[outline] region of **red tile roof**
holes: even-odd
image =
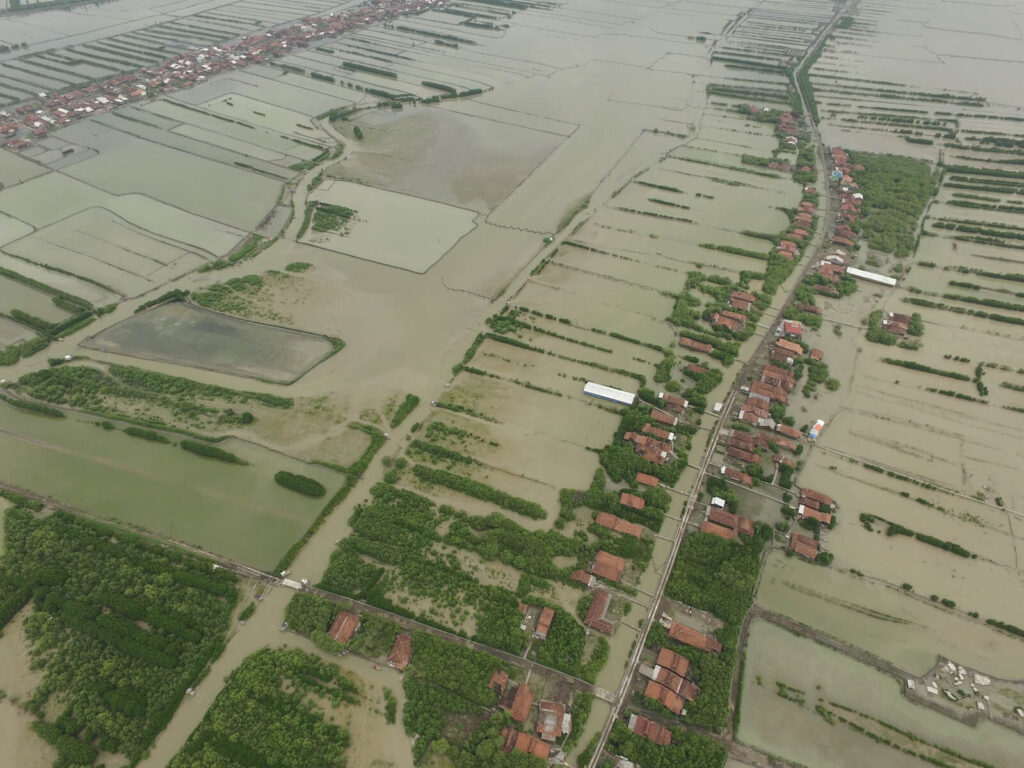
[[[678,642],[703,650],[714,653],[719,653],[722,647],[719,641],[713,637],[700,632],[686,625],[676,622],[672,622],[669,629],[669,637]]]
[[[725,467],[722,473],[727,477],[732,480],[749,486],[753,486],[753,478],[745,473],[739,471],[731,467]]]
[[[360,620],[358,615],[347,611],[340,611],[335,618],[328,634],[335,642],[342,643],[348,642],[352,637],[359,626]]]
[[[659,487],[659,479],[655,476],[639,472],[637,472],[635,479],[638,484],[654,487]]]
[[[818,503],[832,508],[835,504],[834,500],[830,497],[824,494],[808,488],[803,488],[801,494],[802,500],[807,499],[818,502]]]
[[[659,745],[664,746],[671,744],[671,732],[666,728],[644,717],[634,715],[631,719],[630,724],[630,728],[638,735],[644,736]]]
[[[516,689],[515,696],[509,711],[512,719],[517,722],[525,722],[529,715],[534,700],[534,696],[528,684],[522,683]]]
[[[798,555],[810,560],[815,559],[818,553],[818,543],[815,539],[796,533],[792,533],[790,538],[789,549]]]
[[[667,441],[673,439],[673,433],[653,426],[652,424],[646,423],[642,429],[642,433],[649,435],[658,439]]]
[[[689,669],[690,665],[689,659],[667,648],[660,648],[656,662],[657,665],[673,672],[681,677],[685,677]]]
[[[804,516],[811,519],[817,520],[825,526],[831,526],[832,520],[832,513],[822,511],[810,507],[806,505],[800,505],[799,512]]]
[[[554,610],[550,607],[544,607],[541,612],[535,632],[538,637],[542,639],[546,638],[548,632],[552,621],[554,617]]]
[[[796,356],[802,356],[804,353],[803,348],[799,343],[784,339],[778,339],[775,343],[776,348],[782,349],[791,353]]]
[[[674,713],[679,714],[681,713],[685,703],[681,696],[680,696],[654,680],[649,680],[646,686],[644,694],[649,698],[653,699],[661,703]]]
[[[606,580],[617,582],[621,581],[624,571],[626,563],[625,559],[611,554],[600,549],[596,555],[591,571],[595,575]]]
[[[605,512],[598,512],[595,517],[595,521],[598,525],[623,534],[641,538],[643,531],[643,526],[624,520],[623,519]]]
[[[785,436],[794,439],[800,439],[803,435],[797,428],[783,424],[776,424],[776,431]]]
[[[657,409],[652,409],[650,416],[652,420],[666,425],[675,426],[678,422],[678,418]]]
[[[541,701],[539,705],[539,715],[537,725],[537,731],[541,739],[548,741],[554,741],[563,735],[563,723],[565,715],[565,705],[552,701]]]
[[[727,540],[731,540],[736,538],[736,532],[730,528],[727,528],[715,523],[706,520],[701,524],[700,531],[703,533],[707,533],[715,535]]]
[[[594,579],[593,575],[582,569],[578,569],[571,572],[571,579],[580,583],[588,587],[593,583]]]
[[[612,622],[605,618],[611,597],[610,593],[602,589],[595,590],[584,621],[584,625],[607,634],[612,634],[614,628]]]
[[[499,670],[494,672],[489,682],[489,686],[496,691],[499,695],[504,693],[509,681],[509,676],[507,672],[503,670]]]
[[[388,665],[401,671],[405,669],[411,661],[412,651],[412,639],[411,635],[402,633],[397,635],[395,642],[388,658]]]
[[[712,352],[714,348],[711,344],[704,343],[696,341],[688,337],[682,336],[679,342],[680,346],[706,353]]]
[[[665,408],[675,413],[679,413],[685,410],[688,404],[686,399],[667,393],[662,393],[660,398],[664,403]]]
[[[640,511],[644,510],[647,502],[641,497],[626,492],[622,492],[619,499],[619,503],[624,506]]]
[[[509,753],[513,749],[547,760],[550,755],[550,745],[533,736],[517,731],[511,727],[502,728],[501,734],[504,740],[503,752]]]

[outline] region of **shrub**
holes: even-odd
[[[243,465],[248,463],[236,455],[218,447],[190,439],[181,440],[180,446],[185,450],[200,456],[219,460],[228,463]]]
[[[306,476],[294,474],[283,470],[278,472],[274,476],[275,482],[284,487],[310,497],[318,498],[324,496],[326,492],[325,487],[320,483],[314,479]]]

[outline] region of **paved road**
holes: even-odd
[[[682,521],[677,529],[668,565],[663,572],[616,696],[616,700],[602,731],[588,768],[596,768],[612,728],[622,707],[628,703],[630,690],[649,631],[657,619],[664,591],[696,501],[712,463],[717,442],[723,428],[727,424],[742,387],[758,365],[762,364],[775,338],[771,331],[783,309],[791,300],[802,279],[816,267],[819,250],[826,241],[826,234],[833,225],[835,200],[827,191],[823,198],[825,203],[819,210],[822,224],[805,250],[805,265],[797,280],[793,282],[780,307],[773,306],[777,313],[771,323],[759,323],[765,330],[765,334],[739,374],[725,403],[713,432],[708,441],[698,473],[687,500]],[[833,17],[821,30],[800,62],[801,66],[832,31],[854,0],[848,1],[836,7]],[[817,125],[810,121],[821,171],[818,178],[826,181],[827,157]],[[805,114],[809,114],[806,96],[801,93]],[[819,189],[826,189],[825,184],[820,184]]]

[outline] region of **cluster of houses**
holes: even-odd
[[[564,704],[556,701],[541,700],[538,704],[538,715],[534,735],[509,727],[502,729],[503,751],[507,753],[516,750],[547,760],[551,756],[552,744],[571,731],[572,719]],[[510,686],[509,674],[502,669],[492,675],[489,685],[499,697],[499,705],[515,723],[524,724],[529,720],[533,709],[535,695],[527,683]]]
[[[797,509],[797,518],[816,520],[822,527],[831,527],[833,520],[833,513],[836,508],[836,503],[832,498],[821,492],[808,488],[804,488],[801,493]],[[819,542],[813,537],[793,532],[790,536],[789,549],[797,555],[809,560],[813,560],[819,555]]]
[[[786,148],[796,149],[799,144],[798,134],[799,130],[796,116],[791,112],[785,112],[778,116],[777,131],[781,142]],[[808,172],[813,169],[809,166],[805,165],[798,168],[793,164],[785,161],[773,160],[767,165],[769,169],[792,173],[797,170]],[[753,114],[770,111],[768,107],[759,107],[755,105],[749,105],[749,111]]]
[[[815,203],[806,200],[799,203],[798,210],[791,223],[789,231],[782,238],[776,248],[777,253],[788,260],[793,261],[800,257],[800,246],[810,235],[809,229],[812,225],[816,209]],[[806,187],[804,191],[808,194],[814,194],[816,190],[812,187]]]
[[[158,65],[119,75],[66,92],[40,93],[38,101],[19,106],[12,112],[0,112],[0,137],[7,148],[18,150],[31,146],[31,138],[43,137],[50,130],[98,113],[157,94],[186,88],[201,82],[214,74],[268,61],[319,40],[336,36],[405,14],[418,13],[441,5],[443,0],[371,0],[359,6],[322,17],[308,17],[291,26],[221,45],[183,53]]]
[[[714,312],[709,319],[713,326],[724,328],[734,333],[746,327],[748,318],[747,314],[756,301],[756,297],[749,293],[736,290],[731,293],[729,303],[732,309]],[[687,346],[681,338],[680,345]]]
[[[660,648],[654,666],[642,663],[639,668],[640,675],[648,679],[643,694],[649,698],[659,702],[675,714],[682,714],[685,710],[686,703],[695,701],[702,690],[687,677],[690,666],[689,659],[667,648]]]
[[[674,448],[675,434],[670,429],[678,425],[678,417],[669,412],[654,408],[650,414],[651,421],[645,424],[639,433],[627,430],[622,439],[633,444],[635,452],[645,460],[657,465],[663,465],[677,458]],[[678,413],[686,408],[688,401],[663,392],[660,396],[666,404],[666,408]]]

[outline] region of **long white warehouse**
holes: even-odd
[[[896,286],[897,280],[891,277],[851,267],[845,273],[853,277],[888,286]]]
[[[633,405],[636,395],[632,393],[616,389],[592,382],[587,382],[584,387],[584,393],[591,396],[607,400],[626,405]]]

